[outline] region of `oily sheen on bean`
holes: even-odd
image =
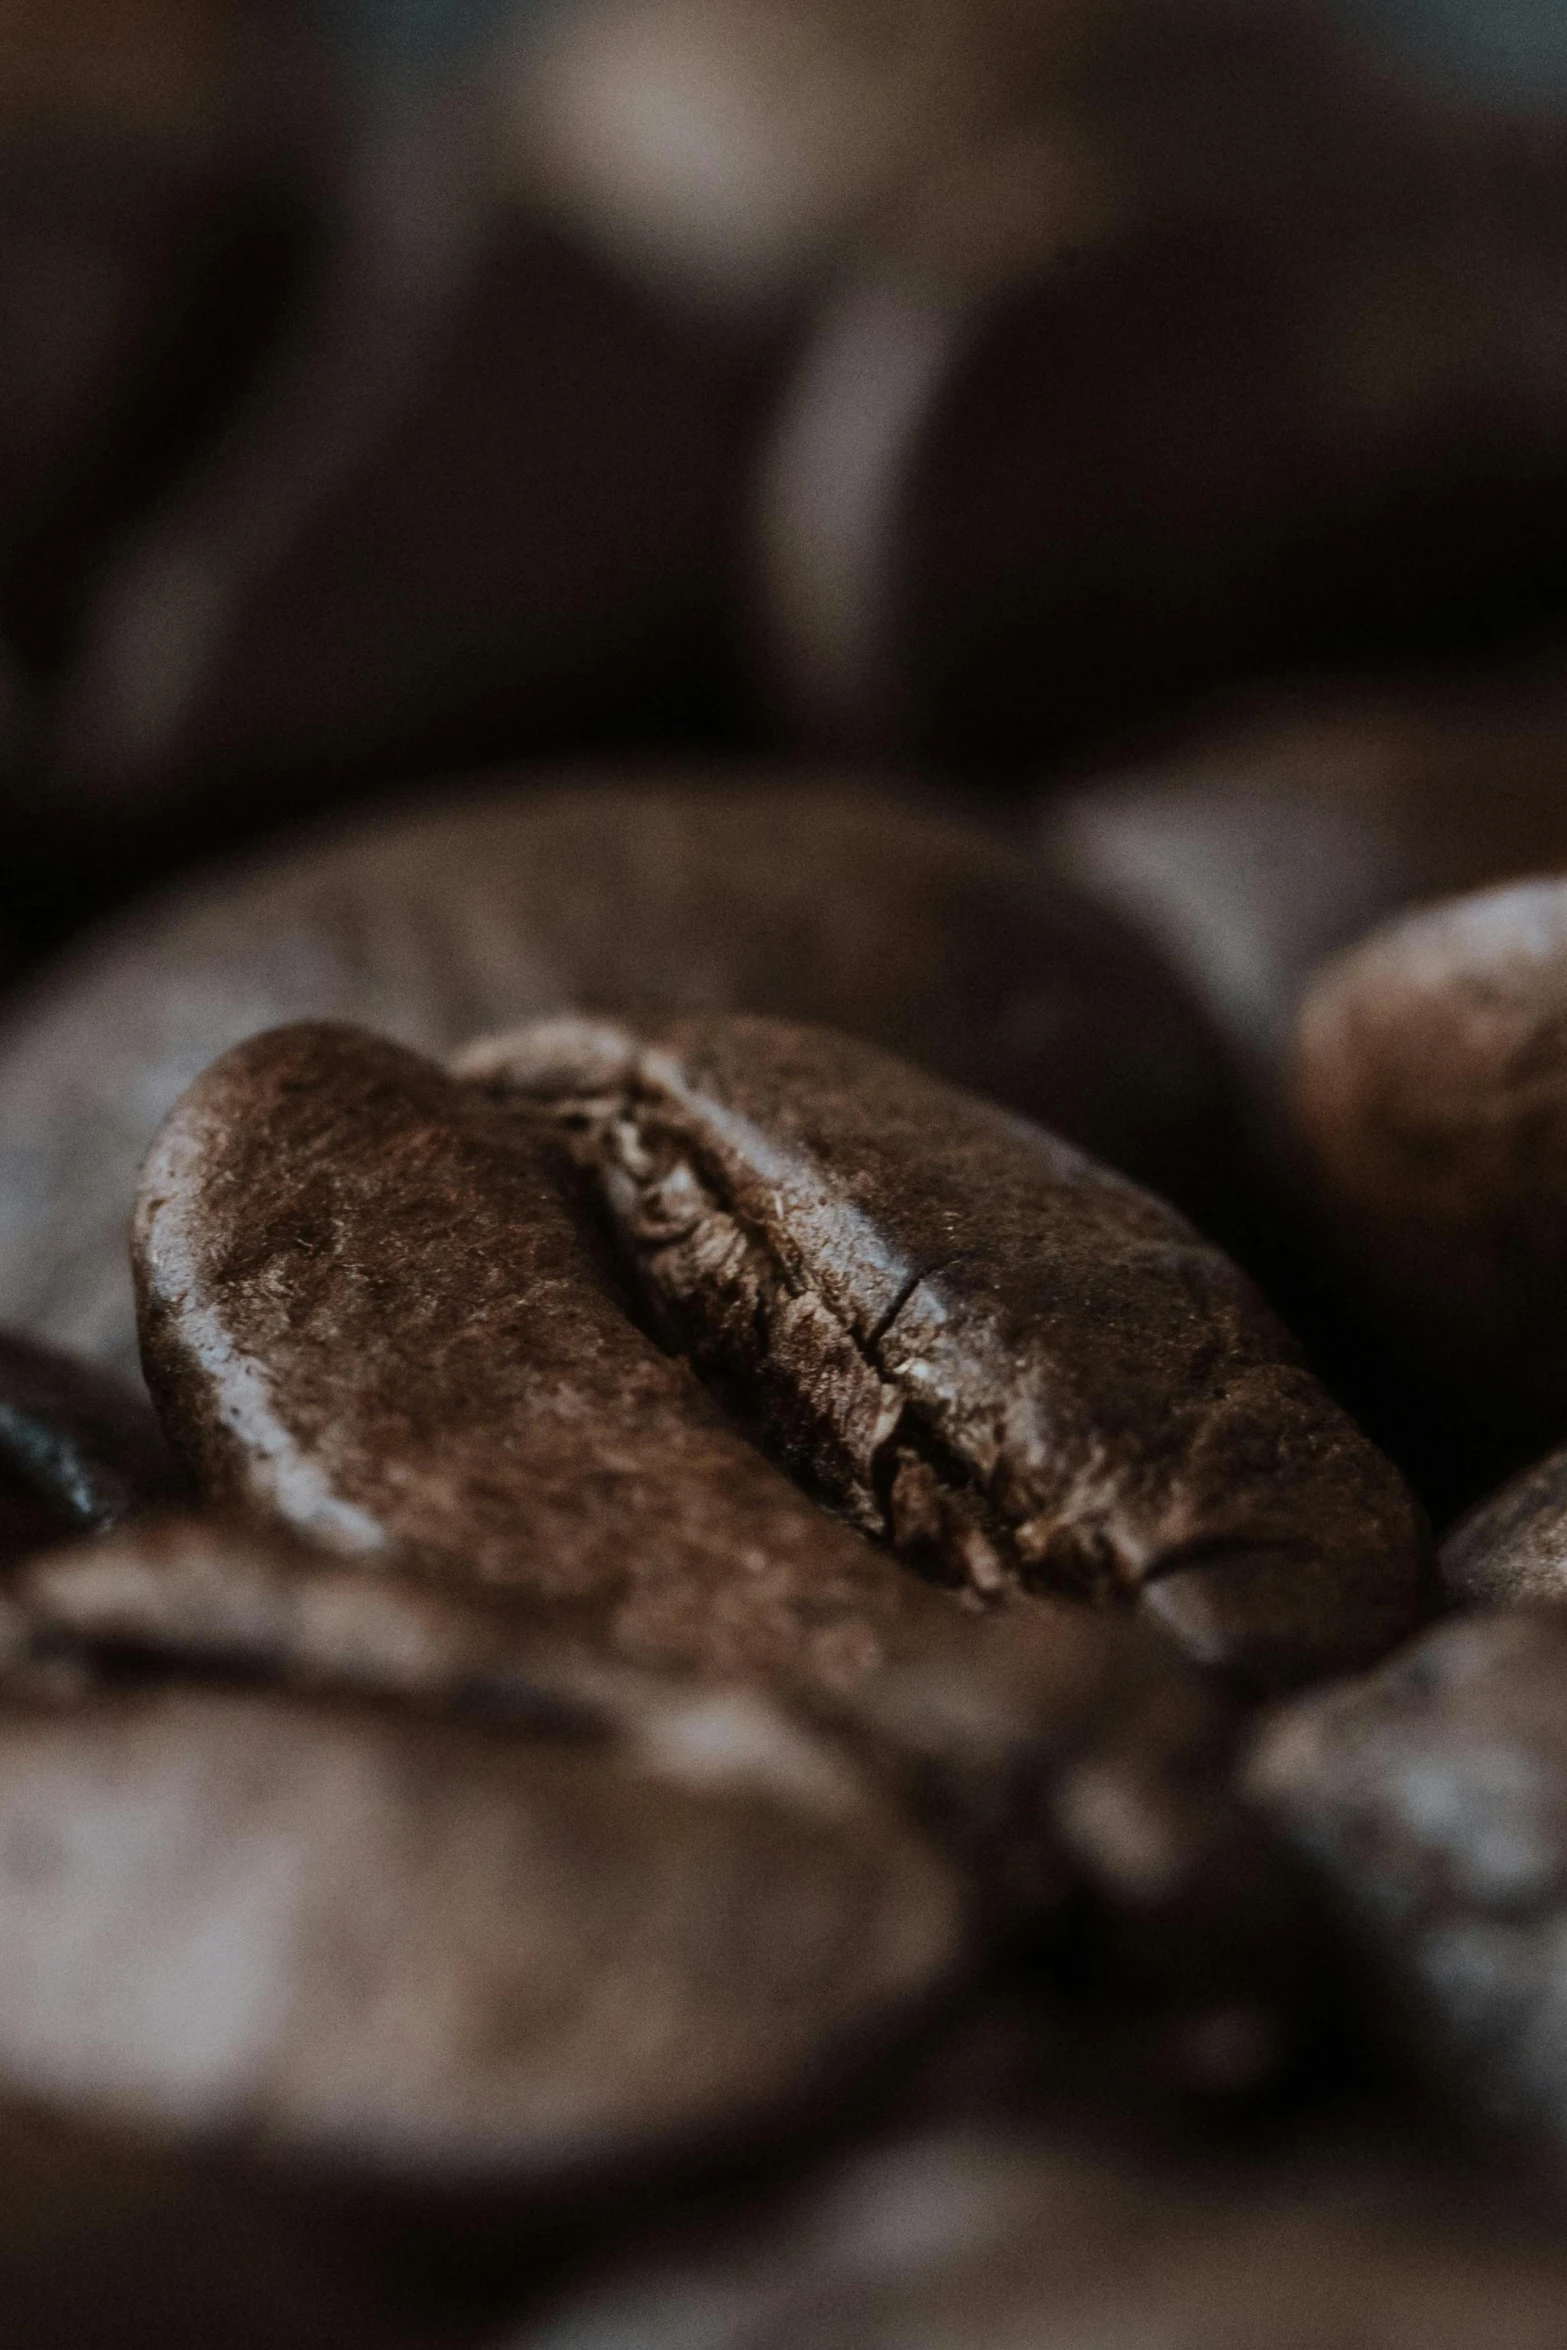
[[[164,1419],[208,1503],[290,1531],[373,1583],[409,1573],[442,1593],[509,1603],[606,1660],[760,1683],[868,1751],[1005,1905],[1050,1910],[1074,1886],[1182,1953],[1252,1942],[1263,1978],[1302,1946],[1295,1900],[1227,1786],[1236,1726],[1227,1699],[1197,1681],[1147,1628],[1044,1595],[939,1588],[800,1486],[729,1418],[693,1370],[640,1328],[560,1120],[359,1032],[319,1026],[275,1032],[227,1054],[183,1100],[147,1165],[136,1239],[147,1368]]]
[[[681,1661],[772,1667],[839,1685],[857,1678],[921,1586],[773,1469],[691,1374],[634,1325],[576,1162],[589,1158],[656,1307],[711,1385],[738,1394],[759,1435],[847,1517],[982,1602],[1045,1589],[1142,1606],[1200,1660],[1271,1682],[1370,1660],[1420,1619],[1425,1585],[1419,1516],[1394,1472],[1329,1402],[1244,1278],[1166,1207],[1048,1135],[849,1040],[768,1022],[712,1019],[655,1032],[567,1022],[469,1056],[466,1086],[388,1045],[328,1027],[276,1032],[229,1053],[182,1099],[148,1161],[135,1224],[144,1357],[166,1423],[205,1490],[351,1552],[408,1556],[598,1613],[618,1642]]]

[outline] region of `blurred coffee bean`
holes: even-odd
[[[293,11],[232,0],[73,0],[55,9],[20,0],[0,33],[0,314],[8,360],[0,393],[0,616],[29,664],[48,671],[68,654],[90,576],[113,540],[151,506],[260,361],[305,260],[310,224],[307,59]]]
[[[829,307],[792,380],[764,472],[759,511],[765,633],[784,698],[819,734],[962,764],[1027,759],[1186,704],[1226,678],[1329,659],[1443,651],[1537,617],[1553,595],[1567,532],[1567,445],[1560,424],[1564,355],[1549,329],[1567,259],[1538,188],[1501,158],[1442,141],[1359,100],[1314,154],[1309,107],[1269,164],[1265,108],[1240,154],[1215,80],[1174,143],[1147,201],[1113,232],[1084,228],[1085,205],[1063,194],[1054,246],[1043,198],[1022,207],[1035,227],[996,263],[985,221],[995,192],[961,187],[943,229],[917,216]],[[1152,104],[1131,118],[1156,141],[1160,114]]]
[[[1299,1141],[1327,1223],[1407,1353],[1433,1362],[1482,1422],[1507,1430],[1515,1460],[1560,1436],[1567,1421],[1562,1304],[1567,1288],[1562,1166],[1567,1087],[1562,1071],[1561,1036],[1567,1000],[1567,885],[1539,880],[1449,902],[1390,924],[1321,972],[1301,1007],[1295,1046],[1293,1108]]]
[[[1155,761],[1053,794],[1042,805],[1038,839],[1050,865],[1139,923],[1175,963],[1219,1026],[1255,1090],[1271,1097],[1301,991],[1314,966],[1408,902],[1538,871],[1567,862],[1567,813],[1560,782],[1567,751],[1567,670],[1557,643],[1504,663],[1396,678],[1376,687],[1328,684],[1210,720]]]
[[[84,944],[12,1007],[0,1049],[0,1315],[135,1372],[135,1342],[124,1234],[140,1160],[164,1112],[218,1052],[256,1030],[311,1015],[346,1017],[438,1053],[492,1028],[566,1009],[753,1009],[855,1029],[1035,1116],[1182,1200],[1201,1201],[1225,1155],[1224,1099],[1215,1051],[1163,964],[1120,924],[938,811],[847,779],[728,775],[610,780],[585,774],[567,788],[491,790],[378,816],[157,903]]]
[[[827,2350],[1077,2350],[1143,2342],[1168,2350],[1239,2350],[1266,2342],[1283,2350],[1553,2350],[1567,2312],[1567,2272],[1546,2213],[1513,2209],[1474,2165],[1443,2168],[1369,2136],[1228,2161],[1097,2124],[1057,2122],[1042,2131],[936,2130],[883,2139],[819,2167],[814,2177],[652,2236],[505,2338],[505,2350],[789,2350],[805,2341]]]
[[[1567,2131],[1562,1905],[1567,1873],[1567,1618],[1555,1611],[1512,1609],[1443,1626],[1407,1648],[1374,1675],[1295,1701],[1264,1730],[1247,1773],[1250,1789],[1337,1887],[1386,1971],[1393,2015],[1439,2084],[1503,2117],[1560,2135]]]
[[[1041,129],[1063,114],[1108,12],[1095,0],[1074,0],[1045,12],[949,0],[897,17],[849,0],[787,0],[766,8],[751,0],[581,0],[573,8],[523,17],[501,96],[517,170],[544,203],[653,284],[712,309],[750,311],[788,305],[832,273],[875,230],[889,202],[976,149]]]
[[[1285,746],[1262,743],[1086,785],[1046,800],[1038,835],[1047,866],[1141,927],[1206,1006],[1244,1078],[1253,1116],[1269,1118],[1294,1008],[1307,977],[1326,955],[1351,942],[1417,892],[1412,848],[1394,835],[1373,795],[1367,805],[1317,786],[1310,736],[1299,746],[1303,777],[1296,779]],[[1322,765],[1331,765],[1332,747],[1322,746]]]
[[[511,122],[514,163],[541,201],[652,282],[719,310],[785,305],[892,239],[973,278],[1139,218],[1221,200],[1243,211],[1309,172],[1330,181],[1365,135],[1366,80],[1308,6],[1258,10],[1223,0],[1068,0],[1045,11],[985,0],[965,8],[944,0],[901,18],[842,0],[582,0],[569,10],[521,13],[509,73],[498,77],[498,112]],[[1385,91],[1377,91],[1383,149],[1391,137]]]
[[[145,863],[383,781],[547,746],[706,739],[733,733],[732,548],[744,460],[769,362],[755,335],[678,313],[497,182],[471,74],[455,88],[369,116],[335,241],[268,375],[232,429],[104,575],[88,618],[82,657],[63,696],[38,819],[44,853],[69,861],[87,819],[98,869],[132,853]]]
[[[1567,1594],[1567,1451],[1557,1451],[1525,1471],[1474,1510],[1446,1538],[1439,1554],[1443,1582],[1459,1601],[1491,1608],[1559,1603]]]
[[[1130,1626],[1046,1605],[1021,1622],[978,1622],[916,1588],[907,1595],[884,1666],[868,1658],[858,1680],[808,1692],[817,1722],[848,1742],[962,1867],[980,1911],[1054,1931],[1070,1918],[1070,1978],[1091,1975],[1095,2009],[1057,2016],[1036,1943],[1026,2015],[1014,2016],[1008,2043],[1020,2099],[1029,2081],[1098,2091],[1095,2064],[1047,2039],[1030,2059],[1016,2045],[1044,2021],[1103,2052],[1113,2032],[1138,2082],[1226,2098],[1270,2080],[1332,2006],[1323,1928],[1291,1867],[1234,1799],[1229,1780],[1240,1725],[1235,1711]],[[234,1525],[168,1518],[37,1560],[16,1576],[5,1597],[5,1653],[11,1677],[172,1672],[395,1700],[499,1730],[661,1737],[671,1704],[697,1702],[628,1664],[556,1594],[445,1576],[439,1585],[380,1564],[375,1572]],[[731,1639],[687,1637],[686,1661],[728,1663],[749,1604],[744,1585],[728,1602]],[[734,1708],[732,1689],[709,1681],[705,1719],[716,1737]],[[673,1588],[688,1570],[666,1541],[659,1556]],[[949,2091],[966,2096],[961,2052],[945,2062]]]
[[[99,1367],[61,1355],[10,1332],[0,1331],[0,1564],[88,1528],[107,1528],[179,1495],[181,1483],[146,1400]]]
[[[258,2164],[219,2163],[209,2147],[200,2153],[77,2125],[15,2100],[0,2108],[0,2337],[10,2350],[47,2343],[133,2350],[290,2350],[351,2341],[357,2350],[430,2350],[434,2340],[454,2350],[467,2334],[434,2330],[430,2312],[397,2284],[375,2234],[339,2200],[322,2196],[319,2179],[290,2181]]]
[[[641,1718],[563,1716],[481,1728],[370,1704],[155,1683],[46,1703],[14,1697],[0,1713],[0,1803],[6,1883],[0,2077],[9,2091],[65,2116],[164,2139],[246,2149],[395,2184],[546,2197],[601,2194],[617,2177],[774,2126],[841,2084],[931,2000],[961,1954],[962,1904],[943,1865],[843,1757],[745,1692],[686,1694],[651,1684]]]

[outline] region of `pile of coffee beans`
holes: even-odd
[[[1567,2323],[1567,124],[1544,14],[1507,52],[1442,9],[1283,0],[841,0],[17,0],[0,25],[0,2085],[0,2350],[1562,2350]]]

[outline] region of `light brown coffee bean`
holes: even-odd
[[[12,1006],[0,1043],[0,1315],[134,1372],[136,1343],[123,1237],[141,1159],[165,1110],[221,1050],[258,1029],[311,1015],[352,1019],[439,1054],[486,1030],[563,1009],[753,1009],[846,1025],[1040,1117],[1160,1187],[1200,1196],[1224,1147],[1223,1084],[1210,1040],[1161,961],[1115,919],[1048,883],[942,807],[843,778],[744,770],[683,777],[585,774],[565,789],[555,776],[376,816],[151,905],[91,939]]]

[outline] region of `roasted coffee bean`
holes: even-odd
[[[830,2350],[1075,2350],[1156,2342],[1162,2350],[1391,2350],[1553,2350],[1567,2321],[1567,2267],[1548,2211],[1520,2212],[1475,2165],[1443,2167],[1367,2139],[1224,2162],[1147,2134],[1116,2133],[1103,2119],[1033,2131],[949,2130],[882,2138],[791,2185],[665,2229],[578,2284],[506,2338],[505,2350],[793,2350],[804,2342]]]
[[[1524,1472],[1473,1511],[1445,1538],[1438,1558],[1443,1581],[1457,1599],[1478,1605],[1507,1607],[1557,1603],[1567,1596],[1567,1450],[1558,1450]]]
[[[1274,111],[1252,110],[1249,81],[1201,83],[1188,113],[1159,84],[1157,43],[1143,103],[1125,122],[1133,216],[1104,235],[1067,169],[1058,212],[1032,188],[1014,205],[1035,240],[993,235],[994,191],[956,196],[939,234],[915,211],[826,307],[785,391],[761,478],[758,537],[767,653],[782,699],[820,741],[963,766],[1027,763],[1191,703],[1234,678],[1335,661],[1445,652],[1543,618],[1567,505],[1567,444],[1535,331],[1541,306],[1554,307],[1567,261],[1560,239],[1540,236],[1541,192],[1499,158],[1442,145],[1390,107],[1300,108],[1288,65],[1272,74]],[[1226,186],[1223,153],[1239,117],[1252,132]]]
[[[655,1318],[719,1390],[740,1398],[774,1448],[848,1516],[938,1576],[988,1597],[1021,1586],[1139,1604],[1200,1661],[1287,1680],[1380,1651],[1421,1613],[1418,1516],[1396,1477],[1315,1386],[1260,1300],[1235,1269],[1166,1207],[1049,1136],[843,1039],[760,1022],[716,1019],[649,1031],[565,1022],[474,1048],[461,1064],[472,1076],[550,1106],[601,1186],[606,1208]]]
[[[1373,1675],[1296,1701],[1265,1730],[1247,1772],[1251,1790],[1337,1886],[1387,1970],[1400,2027],[1423,2051],[1435,2077],[1503,2116],[1567,2136],[1567,2078],[1562,2019],[1567,1983],[1563,1930],[1567,1875],[1567,1616],[1520,1609],[1456,1622],[1428,1634]]]
[[[1563,1214],[1567,1086],[1562,1054],[1563,1011],[1567,1008],[1567,885],[1539,880],[1418,912],[1380,931],[1320,974],[1299,1012],[1293,1087],[1295,1125],[1328,1223],[1408,1349],[1437,1364],[1479,1417],[1510,1432],[1514,1461],[1567,1428],[1567,1321],[1567,1218]]]
[[[1176,963],[1254,1080],[1271,1095],[1298,1001],[1313,967],[1407,903],[1550,869],[1567,859],[1567,823],[1558,782],[1567,747],[1567,700],[1556,654],[1362,690],[1323,687],[1210,722],[1149,764],[1049,796],[1041,808],[1038,839],[1050,865],[1137,922]]]
[[[1229,1791],[1238,1726],[1234,1713],[1144,1634],[1082,1611],[1041,1606],[1023,1624],[975,1621],[913,1594],[887,1663],[869,1664],[854,1685],[812,1692],[813,1710],[952,1852],[989,1904],[1044,1920],[1071,1895],[1079,1937],[1092,1934],[1096,1989],[1119,2018],[1138,2067],[1189,2089],[1227,2094],[1275,2071],[1309,2017],[1324,1946],[1300,1887]],[[644,1742],[670,1712],[670,1689],[572,1628],[564,1611],[502,1587],[438,1585],[383,1566],[374,1573],[236,1526],[171,1518],[38,1560],[12,1579],[0,1616],[6,1666],[14,1687],[171,1672],[389,1699],[485,1725],[600,1737],[611,1723]],[[716,1723],[730,1694],[718,1686]]]
[[[0,323],[9,357],[0,391],[0,610],[29,661],[53,671],[68,657],[90,579],[117,536],[145,515],[238,396],[276,330],[304,263],[310,227],[304,109],[294,99],[310,60],[295,9],[240,0],[193,0],[186,6],[76,0],[54,9],[21,0],[8,10],[0,54]],[[6,808],[7,837],[31,814],[31,796]]]
[[[144,1172],[136,1239],[144,1360],[167,1427],[210,1496],[267,1512],[345,1551],[398,1553],[598,1610],[626,1642],[849,1679],[908,1602],[909,1581],[780,1478],[631,1323],[562,1169],[573,1126],[655,1308],[713,1383],[742,1397],[771,1444],[853,1521],[982,1601],[1032,1588],[1138,1605],[1200,1660],[1270,1682],[1377,1656],[1422,1614],[1424,1577],[1418,1516],[1395,1475],[1315,1386],[1255,1292],[1166,1207],[1039,1131],[839,1037],[758,1022],[710,1020],[647,1042],[607,1021],[548,1024],[470,1056],[495,1100],[354,1031],[307,1027],[252,1041],[216,1064],[173,1112]]]
[[[258,1028],[313,1015],[354,1019],[440,1053],[487,1029],[569,1008],[772,1011],[852,1028],[1037,1116],[1160,1188],[1200,1201],[1224,1152],[1223,1091],[1214,1047],[1165,968],[1125,927],[935,810],[865,785],[742,775],[495,791],[371,819],[166,901],[93,938],[14,1006],[0,1048],[0,1315],[134,1371],[135,1342],[123,1237],[139,1163],[164,1111],[219,1051]]]
[[[1050,796],[1041,814],[1039,840],[1047,865],[1143,928],[1208,1008],[1245,1077],[1252,1113],[1265,1124],[1277,1117],[1275,1092],[1297,1002],[1314,968],[1418,893],[1418,870],[1372,804],[1314,788],[1311,741],[1301,744],[1302,777],[1290,771],[1287,748],[1263,740]],[[1323,746],[1320,763],[1331,767],[1332,748]]]
[[[322,2195],[320,2177],[284,2178],[279,2165],[217,2161],[210,2147],[183,2148],[70,2123],[14,2101],[0,2108],[0,2284],[7,2346],[94,2344],[97,2350],[205,2350],[220,2340],[228,2350],[312,2350],[318,2345],[354,2343],[356,2350],[431,2350],[431,2318],[395,2280],[383,2250],[384,2224],[369,2226],[338,2197]]]
[[[659,301],[536,213],[482,185],[481,158],[441,110],[362,162],[357,201],[317,276],[318,292],[237,424],[105,568],[84,618],[80,653],[61,694],[39,817],[45,845],[69,865],[85,820],[100,864],[106,841],[140,861],[230,839],[262,822],[342,801],[351,788],[556,748],[735,739],[738,668],[730,546],[768,370],[753,341]]]
[[[0,1332],[0,1564],[89,1528],[111,1527],[137,1512],[170,1501],[182,1485],[146,1400],[97,1367],[63,1356],[12,1333]]]
[[[482,1729],[350,1701],[158,1684],[46,1702],[13,1696],[0,1711],[0,1871],[5,1881],[0,2080],[9,2092],[85,2122],[274,2153],[390,2180],[536,2195],[601,2191],[607,2177],[746,2136],[833,2090],[933,1998],[962,1954],[963,1904],[949,1871],[848,1761],[747,1692],[649,1687],[641,1714],[547,1715]]]

